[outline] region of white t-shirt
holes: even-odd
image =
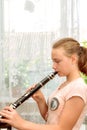
[[[69,99],[74,96],[78,96],[82,98],[84,100],[85,106],[78,120],[72,130],[79,130],[82,123],[84,119],[87,112],[87,86],[82,78],[79,78],[75,80],[69,83],[69,84],[62,88],[61,89],[57,88],[52,94],[49,98],[48,101],[48,107],[47,120],[47,124],[58,124],[60,117],[64,107],[64,105],[68,99],[69,101]]]

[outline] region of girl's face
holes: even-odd
[[[71,57],[67,57],[64,49],[62,47],[60,48],[52,49],[52,53],[53,67],[54,70],[57,71],[59,76],[67,76],[71,73],[70,72],[74,71],[72,70],[73,68],[73,61]]]

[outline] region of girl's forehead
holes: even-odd
[[[64,57],[65,56],[65,52],[64,49],[59,48],[57,49],[53,49],[51,55],[53,59],[59,59]]]
[[[52,49],[52,54],[64,54],[65,52],[66,51],[62,48],[54,48],[56,49]]]

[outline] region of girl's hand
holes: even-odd
[[[37,103],[43,100],[44,100],[44,96],[40,90],[36,91],[32,96],[32,97]],[[26,90],[29,91],[30,91],[36,87],[35,83],[34,85],[33,85]]]
[[[19,129],[19,126],[22,126],[23,122],[24,124],[24,119],[21,119],[23,118],[19,115],[18,114],[16,111],[17,110],[15,110],[9,106],[8,106],[4,108],[0,113],[1,116],[5,118],[0,118],[0,122],[9,124],[14,127],[18,129]]]

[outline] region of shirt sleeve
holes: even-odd
[[[86,105],[87,99],[87,87],[86,86],[82,86],[78,85],[80,86],[73,86],[72,88],[68,93],[66,97],[66,100],[68,100],[72,97],[74,96],[78,96],[78,97],[82,98]]]

